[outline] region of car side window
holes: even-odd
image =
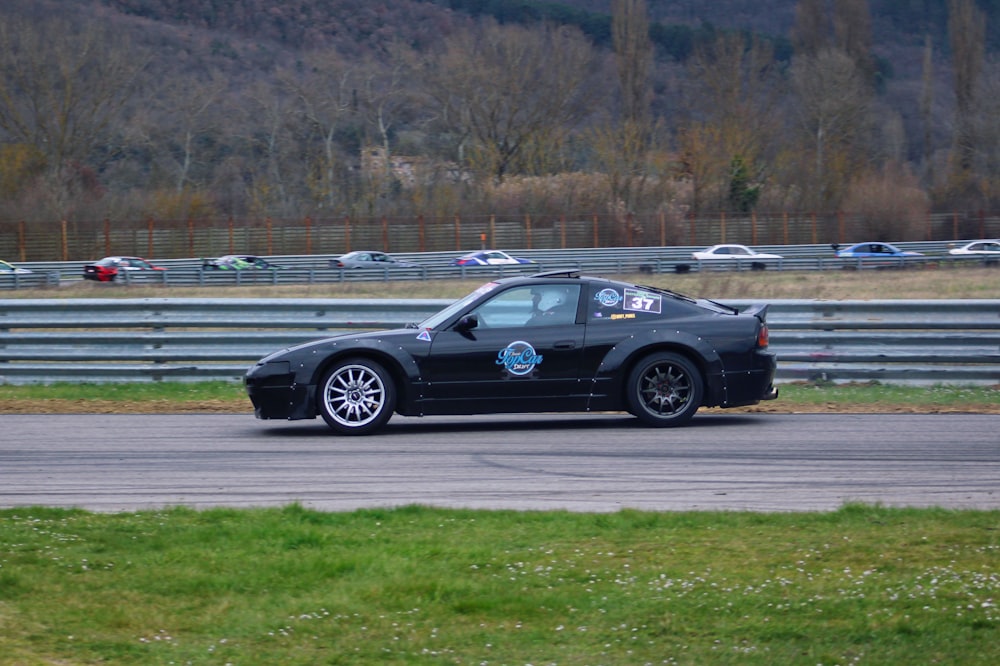
[[[476,308],[473,312],[478,316],[480,326],[491,328],[514,327],[525,325],[532,315],[532,295],[529,287],[525,286],[506,290],[496,295]]]
[[[570,325],[575,324],[579,301],[580,285],[550,284],[532,288],[532,313],[526,325],[535,326]]]
[[[579,301],[580,285],[526,285],[505,290],[479,306],[472,312],[479,317],[480,326],[492,328],[552,325],[571,325],[575,323],[577,307]]]

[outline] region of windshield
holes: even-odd
[[[418,328],[423,329],[435,329],[484,294],[490,292],[498,286],[494,281],[483,285],[469,294],[418,324]]]

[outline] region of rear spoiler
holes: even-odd
[[[744,314],[752,315],[758,318],[761,322],[765,322],[769,304],[752,304],[743,311]]]

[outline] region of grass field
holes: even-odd
[[[851,505],[830,513],[762,514],[739,512],[581,514],[444,510],[419,507],[323,514],[293,505],[278,509],[192,511],[184,508],[113,515],[37,507],[0,509],[0,666],[164,665],[467,664],[477,665],[790,664],[794,665],[913,664],[991,665],[1000,661],[1000,511],[956,511]],[[711,298],[1000,298],[996,271],[924,271],[904,274],[656,276],[644,281]],[[239,383],[0,386],[0,413],[244,412],[252,419],[249,403]],[[781,399],[748,410],[827,411],[1000,412],[1000,390],[993,388],[783,385]],[[394,297],[455,298],[478,283],[416,284],[372,283],[276,290],[170,291],[83,285],[32,297]]]
[[[282,509],[194,511],[183,509],[110,515],[36,508],[0,511],[0,664],[302,664],[804,664],[994,664],[1000,662],[1000,531],[1000,512],[890,509],[859,505],[824,514],[654,513],[627,511],[613,514],[519,513],[406,508],[325,515],[293,505]]]

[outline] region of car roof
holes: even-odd
[[[631,287],[630,283],[598,276],[581,275],[579,271],[574,269],[538,273],[529,275],[523,275],[501,278],[491,281],[499,285],[506,286],[515,284],[552,283],[564,283],[568,280],[590,283],[599,283],[618,284]]]

